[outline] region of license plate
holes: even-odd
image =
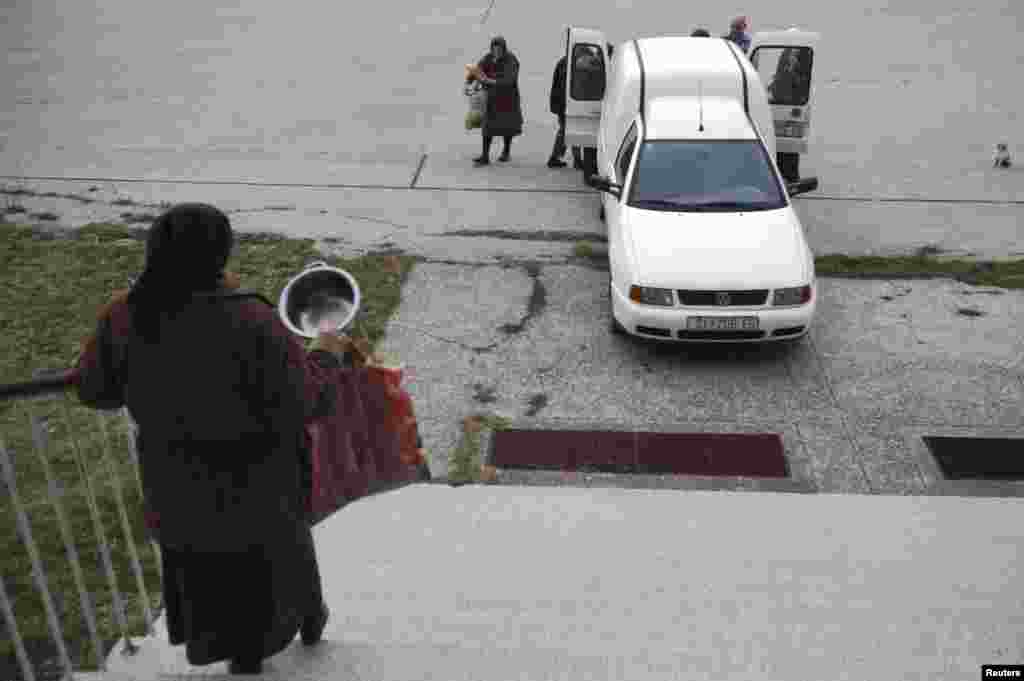
[[[698,317],[687,317],[687,329],[701,331],[729,331],[740,330],[745,331],[754,330],[758,330],[759,325],[757,317]]]

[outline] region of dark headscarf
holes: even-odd
[[[508,55],[508,50],[507,43],[504,37],[500,36],[495,36],[490,43],[490,47],[501,46],[503,49],[503,55]]]
[[[196,291],[217,289],[223,278],[223,272],[233,245],[233,235],[228,217],[221,211],[213,206],[201,203],[183,203],[170,208],[153,223],[148,234],[145,269],[128,296],[128,302],[133,308],[133,326],[149,343],[158,341],[161,319],[173,316],[182,309]]]

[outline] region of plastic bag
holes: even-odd
[[[487,91],[477,82],[473,82],[466,85],[464,92],[469,101],[469,108],[465,120],[465,126],[467,130],[470,130],[481,127],[486,106]]]

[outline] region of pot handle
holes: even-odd
[[[304,271],[320,267],[329,267],[328,263],[324,261],[314,261],[306,264]]]

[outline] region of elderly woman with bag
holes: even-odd
[[[273,305],[258,295],[233,291],[237,284],[224,271],[234,240],[227,215],[206,204],[179,204],[157,218],[148,235],[145,270],[131,291],[108,304],[78,363],[78,395],[85,404],[106,410],[126,406],[138,426],[138,450],[147,514],[161,548],[167,623],[171,645],[185,644],[188,661],[197,666],[228,660],[231,673],[259,673],[263,660],[285,649],[299,632],[305,645],[318,642],[328,620],[308,516],[311,465],[305,425],[333,408],[335,372],[341,370],[338,355],[345,349],[339,337],[323,333],[309,354],[279,320]]]
[[[481,125],[482,141],[482,155],[474,160],[476,167],[488,165],[490,161],[490,150],[494,136],[503,137],[504,145],[499,160],[505,162],[509,159],[512,138],[522,134],[523,120],[518,82],[519,63],[515,55],[509,52],[504,38],[499,36],[492,39],[489,52],[477,64],[472,76],[486,88],[487,93],[485,109]]]

